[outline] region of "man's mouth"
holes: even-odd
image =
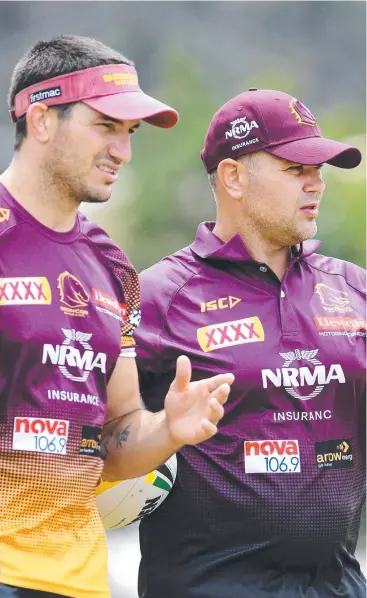
[[[106,174],[106,178],[108,178],[110,182],[115,182],[118,178],[118,169],[116,168],[109,167],[105,165],[98,165],[97,168],[101,171]]]

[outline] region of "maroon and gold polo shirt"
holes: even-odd
[[[139,283],[137,273],[127,258],[103,230],[79,213],[72,231],[59,233],[39,224],[0,184],[0,559],[0,583],[79,598],[108,598],[107,549],[104,529],[97,510],[95,492],[104,465],[100,457],[100,437],[106,414],[108,382],[120,355],[129,357],[136,353],[132,333],[139,320]]]

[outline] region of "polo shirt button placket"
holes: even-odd
[[[282,335],[287,336],[298,336],[299,330],[297,323],[297,319],[296,312],[291,301],[289,299],[289,294],[282,289],[281,288],[279,296],[279,307],[280,321],[281,331]]]

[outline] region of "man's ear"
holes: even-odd
[[[26,114],[27,132],[27,136],[31,137],[41,143],[46,143],[50,140],[55,124],[55,118],[56,116],[55,111],[50,111],[46,105],[40,102],[37,102],[29,107]]]
[[[220,162],[217,168],[217,181],[228,194],[235,199],[242,200],[244,189],[247,183],[248,177],[248,173],[246,167],[241,162],[231,159],[225,159]]]

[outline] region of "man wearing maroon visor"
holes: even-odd
[[[314,241],[318,212],[324,189],[322,166],[325,162],[340,168],[355,168],[362,158],[358,149],[323,137],[312,113],[297,99],[279,91],[250,89],[230,100],[215,114],[209,126],[201,156],[218,206],[216,222],[200,223],[195,242],[141,273],[142,324],[136,333],[137,357],[143,401],[152,411],[162,409],[162,398],[173,378],[176,356],[185,353],[191,360],[194,380],[231,370],[236,377],[217,434],[199,445],[183,448],[178,455],[178,477],[169,498],[140,525],[142,559],[139,576],[140,598],[366,598],[365,580],[355,556],[361,511],[365,495],[365,398],[366,272],[352,263],[317,254],[321,242]]]
[[[34,45],[15,67],[9,93],[10,115],[16,126],[15,154],[8,169],[0,178],[0,580],[0,597],[27,598],[66,596],[77,598],[108,598],[106,538],[96,506],[95,489],[101,475],[111,481],[142,475],[154,469],[184,444],[201,442],[215,433],[234,376],[227,373],[190,384],[190,362],[184,355],[178,359],[175,379],[167,392],[164,407],[157,415],[145,410],[140,398],[135,357],[134,332],[140,320],[139,280],[133,265],[107,234],[77,211],[81,202],[107,202],[120,167],[131,160],[130,138],[142,120],[164,129],[177,123],[177,111],[142,93],[133,63],[114,50],[93,39],[65,35]]]

